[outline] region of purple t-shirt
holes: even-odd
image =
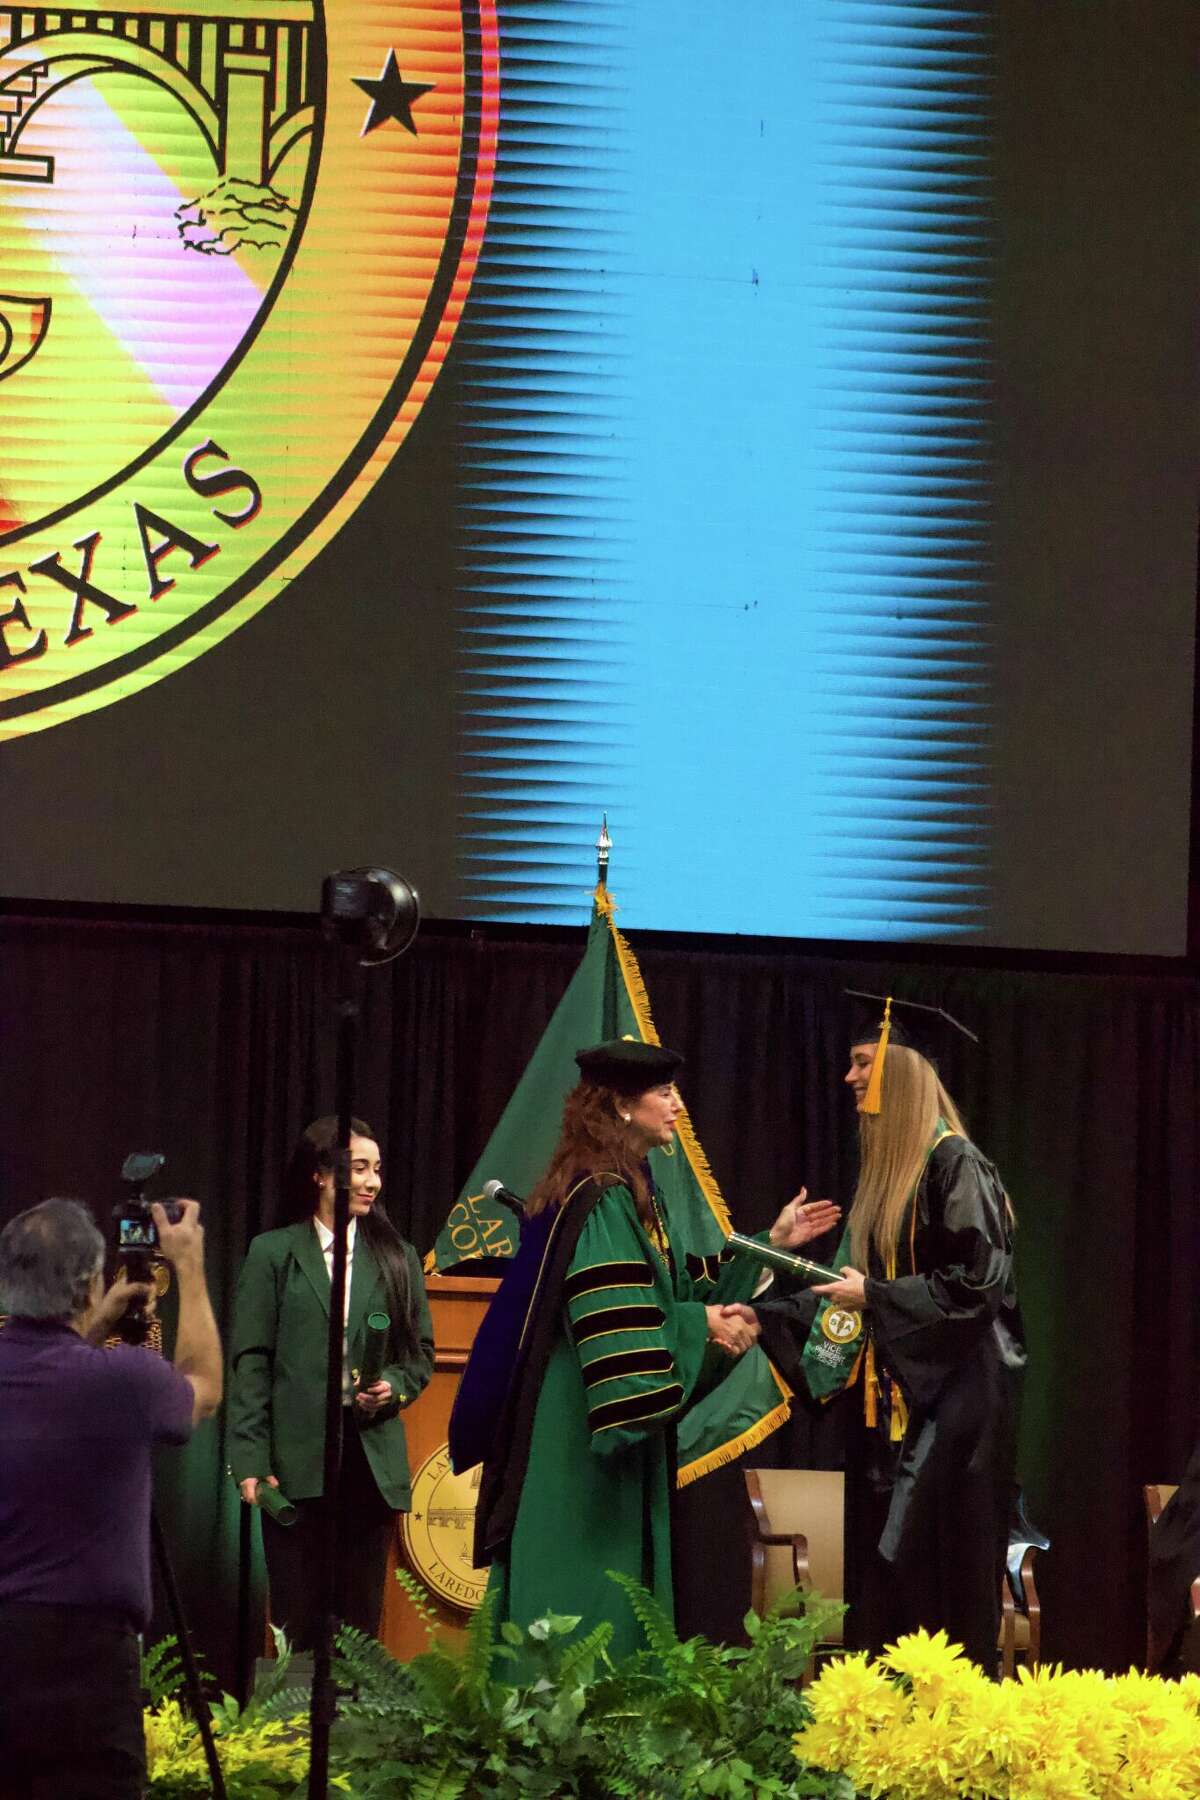
[[[124,1346],[110,1350],[91,1347],[71,1327],[48,1321],[13,1320],[0,1328],[0,1601],[112,1609],[142,1628],[150,1616],[149,1522],[152,1448],[159,1443],[184,1444],[192,1430],[193,1389],[181,1372],[149,1350]]]

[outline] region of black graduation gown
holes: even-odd
[[[1190,1591],[1192,1582],[1200,1575],[1200,1443],[1195,1448],[1181,1484],[1150,1533],[1148,1579],[1148,1615],[1151,1655],[1162,1673],[1170,1675],[1200,1669],[1200,1632],[1191,1627]]]
[[[942,1629],[984,1667],[994,1668],[1010,1514],[1015,1496],[1016,1431],[1025,1350],[1013,1276],[1012,1233],[1000,1175],[973,1144],[954,1134],[936,1143],[901,1226],[896,1275],[889,1280],[874,1253],[867,1276],[868,1323],[880,1371],[897,1383],[909,1410],[902,1441],[891,1442],[886,1407],[874,1429],[865,1424],[861,1382],[848,1396],[846,1569],[849,1643],[876,1652],[904,1631]]]

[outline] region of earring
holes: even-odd
[[[621,1119],[627,1124],[631,1122],[631,1115],[625,1113],[621,1113]]]

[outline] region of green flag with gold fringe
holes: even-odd
[[[558,1139],[564,1100],[578,1079],[575,1051],[623,1035],[659,1044],[642,975],[631,947],[616,926],[612,896],[603,884],[595,890],[592,918],[583,957],[501,1117],[463,1187],[425,1265],[430,1274],[482,1256],[511,1258],[518,1246],[518,1222],[508,1210],[484,1196],[484,1183],[495,1179],[521,1195],[529,1192],[548,1164]],[[679,1429],[680,1486],[737,1456],[784,1423],[791,1394],[758,1346],[731,1365],[728,1374],[691,1407]],[[650,1151],[653,1175],[671,1218],[677,1259],[693,1270],[706,1261],[711,1272],[731,1229],[728,1210],[685,1108],[679,1118],[675,1145]],[[730,1290],[727,1278],[709,1299],[746,1297]]]

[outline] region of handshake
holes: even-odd
[[[769,1244],[775,1251],[793,1252],[811,1240],[833,1229],[840,1219],[840,1208],[827,1199],[808,1201],[807,1189],[802,1187],[782,1209],[769,1232]],[[753,1308],[743,1302],[706,1306],[709,1340],[733,1357],[743,1355],[758,1339],[761,1328]],[[770,1248],[739,1237],[735,1234],[729,1243],[744,1251],[758,1251],[756,1259],[770,1266],[773,1260],[792,1263],[796,1260],[790,1256],[772,1258]],[[833,1273],[820,1270],[818,1265],[806,1265],[819,1273]]]
[[[738,1357],[753,1346],[758,1339],[761,1328],[754,1310],[743,1302],[706,1306],[709,1340],[731,1356]]]

